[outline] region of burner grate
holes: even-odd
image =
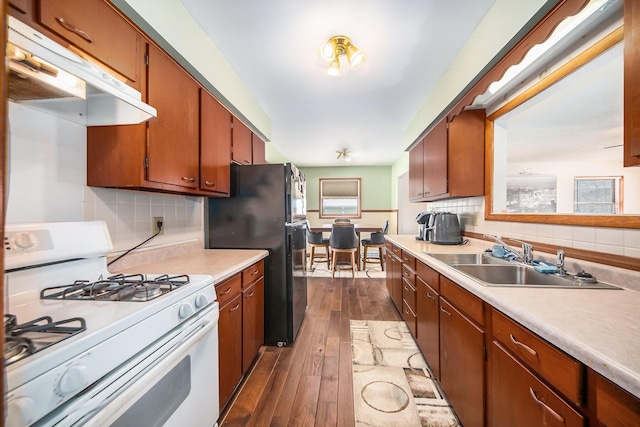
[[[17,324],[17,320],[15,315],[8,314],[4,316],[5,320],[5,335],[4,350],[5,366],[9,365],[46,348],[63,340],[86,330],[86,324],[84,319],[76,317],[54,322],[50,316],[44,316],[22,324]]]
[[[72,284],[50,287],[43,289],[40,294],[40,299],[73,300],[102,300],[143,302],[151,300],[184,285],[189,283],[189,275],[170,276],[165,274],[148,280],[144,274],[135,274],[127,275],[119,274],[93,282],[81,280],[76,281]]]

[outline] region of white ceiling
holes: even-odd
[[[267,1],[245,0],[182,0],[183,4],[222,53],[247,87],[256,97],[272,120],[271,144],[297,166],[368,165],[390,165],[400,158],[407,144],[402,142],[402,133],[435,85],[496,0],[321,0],[277,0]],[[324,75],[328,64],[318,56],[318,47],[333,35],[345,35],[368,56],[363,66],[357,69],[348,69],[345,58],[341,60],[342,77],[334,78]],[[337,150],[348,148],[352,159],[350,163],[336,160]]]

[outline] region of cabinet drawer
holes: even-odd
[[[439,273],[420,261],[417,261],[416,270],[417,276],[419,277],[434,290],[440,292]]]
[[[496,310],[492,311],[492,330],[494,338],[498,340],[514,354],[518,356],[522,361],[539,374],[566,396],[579,405],[582,401],[583,371],[580,363],[526,329]]]
[[[414,313],[416,313],[416,291],[414,286],[405,279],[404,278],[403,283],[402,295],[403,299],[412,311]]]
[[[519,426],[526,427],[549,426],[581,427],[585,425],[585,419],[558,395],[544,384],[522,364],[503,349],[501,345],[494,341],[491,349],[490,388],[488,396],[489,426]]]
[[[409,329],[414,337],[416,337],[416,316],[414,311],[407,305],[406,301],[403,301],[402,310],[402,316]]]
[[[410,283],[414,288],[415,286],[415,279],[416,273],[412,270],[407,267],[406,264],[402,264],[402,277]]]
[[[217,298],[221,306],[227,301],[241,291],[242,286],[241,275],[237,274],[232,277],[214,286],[215,287]]]
[[[264,275],[264,263],[265,262],[261,261],[249,267],[242,271],[242,286],[245,287],[251,284]]]
[[[396,246],[392,244],[390,249],[392,254],[396,256],[398,259],[402,260],[402,250]]]
[[[403,264],[410,268],[411,270],[415,271],[416,265],[416,261],[415,257],[407,252],[403,252],[401,258],[403,262]]]
[[[38,4],[38,22],[90,55],[96,58],[128,79],[133,82],[139,81],[140,65],[141,61],[140,50],[140,36],[136,29],[131,25],[103,0],[85,0],[81,1],[71,0],[40,0]]]
[[[480,325],[484,325],[484,309],[482,300],[467,291],[444,276],[440,276],[440,294],[448,299],[450,303],[458,308],[462,312]]]
[[[597,374],[596,379],[596,408],[598,420],[603,423],[608,427],[629,426],[640,426],[640,400],[636,398],[601,376]]]

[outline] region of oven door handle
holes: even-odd
[[[217,327],[219,315],[216,302],[211,313],[203,316],[187,326],[168,342],[163,344],[141,360],[137,358],[133,362],[130,360],[111,374],[99,381],[98,386],[105,384],[93,393],[87,393],[88,397],[79,403],[77,407],[69,408],[65,421],[72,421],[70,425],[97,426],[103,425],[104,418],[113,415],[102,411],[107,407],[117,401],[124,403],[120,407],[147,386],[147,382],[140,380],[144,377],[154,378],[169,366],[176,363],[189,352],[192,346],[204,336]]]

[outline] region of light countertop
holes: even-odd
[[[510,288],[506,287],[486,287],[450,266],[427,255],[422,252],[481,252],[492,246],[490,242],[470,239],[468,244],[461,246],[437,245],[415,240],[414,236],[388,235],[387,239],[502,312],[640,399],[640,292],[633,290]]]
[[[268,255],[268,251],[264,250],[206,249],[201,249],[183,254],[128,267],[122,270],[113,270],[113,272],[122,273],[167,274],[204,274],[213,276],[214,284],[218,283],[252,265]]]

